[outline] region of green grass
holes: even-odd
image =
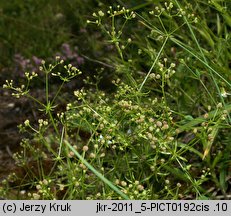
[[[230,199],[230,151],[230,114],[231,107],[230,94],[231,90],[230,71],[231,50],[229,1],[181,1],[173,0],[171,1],[147,1],[142,3],[131,1],[126,2],[118,1],[120,5],[101,2],[81,4],[77,1],[69,2],[73,15],[79,18],[78,27],[86,27],[85,37],[89,47],[83,51],[86,63],[81,67],[81,71],[67,62],[63,62],[58,58],[52,62],[42,62],[39,74],[25,75],[25,88],[8,80],[4,87],[11,90],[16,98],[27,97],[34,101],[43,118],[32,122],[27,120],[19,126],[21,131],[28,134],[21,144],[21,151],[13,155],[17,166],[24,170],[24,176],[20,173],[13,173],[2,182],[1,193],[6,198],[13,197],[19,199],[222,199]],[[71,81],[77,82],[82,79],[83,87],[75,88],[69,101],[63,98],[65,87]],[[39,87],[44,89],[45,98],[36,98],[33,93],[36,88],[35,84],[39,79],[41,83]],[[68,27],[63,26],[65,34],[61,41],[72,41]],[[82,9],[81,13],[74,10],[75,3],[79,3]],[[67,107],[61,111],[56,108],[61,102]],[[95,7],[93,14],[86,14],[87,9]],[[74,40],[73,44],[81,47],[81,42]],[[71,19],[71,27],[75,26],[75,19]],[[47,48],[39,46],[42,54]],[[68,10],[66,5],[57,9]],[[48,40],[44,43],[58,45]],[[64,31],[56,26],[58,31]],[[32,44],[31,49],[35,48]]]

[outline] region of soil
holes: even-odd
[[[11,92],[7,89],[3,89],[2,86],[5,82],[6,79],[17,79],[14,73],[10,73],[11,70],[3,69],[0,68],[0,165],[0,181],[6,178],[8,174],[14,172],[16,168],[13,157],[14,153],[20,150],[20,144],[22,136],[19,132],[18,125],[23,123],[26,119],[31,118],[32,114],[31,109],[31,105],[27,98],[22,98],[18,99],[11,96]]]
[[[13,154],[20,150],[20,143],[23,137],[25,139],[25,134],[20,134],[18,127],[19,124],[23,124],[26,119],[29,119],[32,123],[42,117],[42,113],[37,111],[37,106],[35,110],[35,105],[32,101],[25,97],[22,97],[18,99],[12,96],[11,95],[11,90],[3,89],[2,86],[5,82],[6,79],[11,80],[9,79],[17,80],[21,78],[12,75],[12,73],[10,77],[8,72],[0,69],[0,165],[0,182],[7,177],[9,173],[16,172],[18,171],[13,158]],[[41,86],[35,88],[34,87],[35,91],[31,92],[38,100],[44,101],[44,89],[40,89]],[[65,107],[64,101],[59,101],[59,106],[56,108],[62,111]],[[72,94],[68,94],[63,93],[63,98],[68,99]],[[66,92],[73,92],[73,88],[77,86],[70,86]],[[57,88],[57,86],[54,87]]]
[[[0,171],[0,180],[2,180],[11,172],[15,169],[14,161],[12,157],[14,153],[18,151],[20,146],[21,136],[17,127],[26,117],[27,112],[23,112],[28,109],[28,103],[23,103],[24,101],[13,98],[8,91],[6,91],[1,88],[0,93],[0,102],[1,100],[0,107],[0,164],[1,162]]]

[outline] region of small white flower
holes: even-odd
[[[131,134],[132,132],[131,128],[130,130],[129,128],[127,131],[127,134]]]
[[[28,119],[24,121],[25,126],[29,126],[30,123]]]
[[[103,11],[98,11],[99,16],[103,17],[104,15]]]
[[[226,98],[227,96],[231,95],[229,92],[228,94],[224,88],[222,88],[221,91],[221,96]]]

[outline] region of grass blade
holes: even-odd
[[[112,189],[124,199],[127,200],[129,200],[129,197],[119,190],[119,188],[118,188],[110,181],[106,178],[99,172],[90,164],[76,151],[74,147],[72,147],[70,143],[66,141],[65,142],[65,143],[72,152],[74,152],[74,153],[84,165],[86,165],[88,168],[89,169],[99,178]]]

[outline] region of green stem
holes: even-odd
[[[48,114],[54,128],[57,135],[58,136],[59,136],[59,132],[53,117],[51,111],[49,111]]]
[[[217,109],[212,111],[208,113],[208,118],[206,119],[202,116],[192,120],[192,121],[189,122],[179,127],[178,130],[181,132],[188,130],[189,130],[193,127],[197,125],[203,123],[201,122],[208,121],[210,119],[215,118],[215,116],[222,114],[225,109],[228,113],[229,112],[231,111],[231,104],[229,104],[227,105],[222,109],[218,110]]]
[[[46,106],[41,102],[29,94],[26,94],[26,98],[27,97],[31,99],[40,105],[45,108]]]
[[[106,184],[113,190],[123,198],[123,199],[128,200],[129,200],[129,197],[121,191],[110,181],[106,178],[99,172],[90,164],[79,154],[73,146],[71,146],[69,142],[65,141],[66,144],[71,151],[75,153],[74,154],[78,157],[81,162],[87,166],[89,170],[90,170],[100,179]]]
[[[51,103],[51,107],[59,94],[65,82],[63,81],[61,85],[55,95]]]
[[[194,41],[195,41],[196,44],[202,56],[203,60],[206,64],[208,66],[209,66],[208,62],[197,39],[192,28],[191,29],[191,25],[190,25],[186,16],[183,17],[189,29]],[[214,76],[213,75],[212,71],[215,72],[209,68],[210,69],[209,72],[215,86],[218,93],[220,97],[220,99],[223,105],[225,105],[225,102],[222,96],[221,97],[221,92],[218,86]],[[179,9],[181,9],[181,7],[177,0],[175,0],[176,3]],[[231,119],[229,113],[228,116],[229,122],[231,122]],[[221,77],[221,75],[218,76]]]
[[[158,54],[155,59],[151,67],[148,72],[148,73],[142,83],[139,89],[139,91],[140,93],[149,76],[158,60],[167,42],[169,38],[168,35],[163,43],[162,47],[161,48],[158,53]]]
[[[49,101],[49,88],[48,75],[49,74],[47,70],[45,73],[46,74],[45,81],[45,86],[46,84],[45,88],[47,89],[45,89],[46,93],[46,101],[48,105]]]
[[[221,79],[228,85],[231,87],[231,84],[224,78],[214,69],[203,60],[199,57],[197,56],[199,55],[194,54],[190,49],[186,48],[187,47],[183,45],[182,42],[181,42],[175,38],[171,37],[170,38],[171,40],[179,46],[185,50],[197,59],[202,63],[208,68],[212,71],[213,71],[215,75],[216,75]]]

